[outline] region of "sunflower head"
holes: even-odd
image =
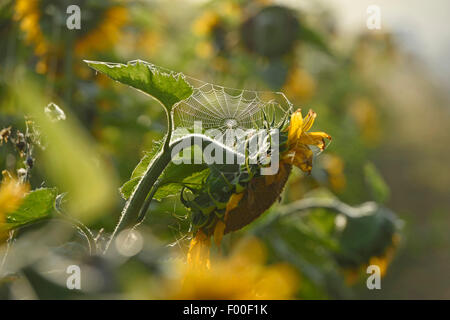
[[[309,146],[313,145],[323,150],[325,146],[325,139],[331,139],[329,135],[323,132],[309,132],[317,113],[310,111],[304,119],[299,109],[291,115],[289,126],[285,129],[284,121],[280,126],[280,164],[278,172],[272,176],[261,175],[260,171],[262,164],[244,165],[233,167],[226,172],[212,166],[208,177],[200,189],[192,190],[193,196],[192,200],[184,199],[182,191],[181,199],[184,205],[190,209],[192,222],[196,235],[192,240],[188,255],[188,262],[196,266],[209,265],[209,248],[211,244],[210,238],[213,236],[218,247],[224,234],[242,229],[256,219],[273,205],[280,197],[292,169],[292,165],[296,165],[305,172],[311,172],[313,153]]]

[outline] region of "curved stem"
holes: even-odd
[[[88,244],[90,255],[94,255],[97,254],[97,243],[90,229],[87,227],[82,223],[76,219],[70,216],[64,214],[58,210],[56,210],[57,215],[58,213],[59,218],[70,223],[74,225],[86,239]]]
[[[172,122],[172,117],[170,111],[163,105],[166,112],[167,124],[167,132],[162,150],[158,153],[148,167],[142,178],[123,209],[119,221],[114,230],[105,248],[104,253],[106,253],[110,245],[117,233],[132,222],[136,222],[138,220],[143,204],[146,199],[149,192],[153,187],[154,184],[170,161],[171,160],[170,143],[172,132],[173,123]]]
[[[157,180],[171,160],[173,151],[177,154],[183,149],[195,145],[197,145],[203,149],[210,144],[215,144],[217,149],[222,151],[227,159],[233,158],[234,163],[243,163],[245,156],[235,151],[223,144],[214,140],[211,138],[201,134],[191,134],[170,143],[171,133],[168,133],[165,140],[163,149],[158,153],[148,167],[122,211],[120,219],[112,235],[105,248],[104,253],[106,253],[116,234],[124,228],[137,223],[144,218],[139,213],[145,214],[142,209],[146,202],[147,209],[152,199],[150,198],[146,201],[148,194],[154,187]],[[171,119],[170,114],[168,120],[170,124],[168,128],[172,128]],[[156,187],[152,192],[156,192]]]
[[[323,198],[305,198],[280,207],[275,210],[279,213],[275,215],[264,224],[264,227],[283,217],[285,217],[305,210],[322,208],[330,210],[339,213],[343,214],[348,217],[354,218],[366,215],[376,210],[377,204],[374,202],[366,202],[356,207],[350,206],[342,202],[337,199]]]
[[[136,224],[138,224],[142,223],[150,206],[152,200],[154,195],[158,189],[159,185],[158,180],[154,185],[146,199],[140,211]]]
[[[115,236],[124,226],[128,226],[132,222],[136,222],[143,204],[154,184],[170,161],[171,159],[171,152],[163,148],[149,165],[146,171],[122,211],[120,219],[105,249],[105,254],[108,249]]]

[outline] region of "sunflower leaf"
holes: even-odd
[[[37,189],[31,192],[26,196],[18,209],[7,215],[6,220],[7,229],[12,229],[36,222],[43,219],[50,217],[54,209],[55,200],[57,196],[57,192],[56,188],[40,188],[42,189]]]
[[[138,60],[126,64],[101,62],[99,61],[84,61],[93,69],[106,75],[112,79],[132,87],[155,98],[162,103],[169,112],[175,103],[187,98],[192,94],[193,90],[192,86],[186,82],[182,74],[169,71],[162,70],[151,64]]]

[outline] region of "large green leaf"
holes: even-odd
[[[41,188],[31,192],[26,196],[18,209],[6,216],[6,229],[11,229],[30,224],[49,217],[53,211],[55,201],[57,196],[57,192],[55,188]]]
[[[160,101],[169,111],[174,104],[189,97],[192,93],[193,89],[191,85],[187,83],[182,75],[173,72],[160,70],[155,66],[140,60],[134,61],[127,64],[111,63],[95,61],[85,61],[90,67],[106,75],[112,79],[130,86],[151,96]]]

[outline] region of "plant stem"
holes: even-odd
[[[152,188],[154,184],[170,161],[171,159],[171,155],[170,151],[163,148],[149,165],[146,171],[122,211],[120,219],[105,249],[105,254],[108,249],[116,234],[125,227],[130,225],[130,222],[136,222],[143,204],[146,199],[149,192]]]
[[[287,205],[282,206],[276,209],[278,214],[272,216],[262,227],[267,226],[279,219],[284,217],[298,213],[306,210],[313,209],[322,208],[330,210],[339,213],[344,214],[345,216],[353,218],[363,216],[375,211],[378,205],[374,202],[366,202],[356,207],[350,206],[342,202],[337,199],[327,198],[307,198],[305,199],[298,200]]]
[[[175,147],[180,144],[187,147],[196,144],[200,146],[202,150],[208,145],[212,143],[223,152],[225,157],[231,153],[236,164],[245,160],[245,155],[236,152],[230,148],[204,135],[198,134],[191,134],[170,143],[171,135],[171,131],[167,135],[165,140],[163,149],[158,153],[148,167],[142,178],[136,187],[122,211],[120,219],[112,235],[105,248],[104,253],[106,253],[113,240],[118,232],[125,228],[140,222],[146,214],[142,207],[145,205],[147,209],[151,201],[151,197],[146,201],[149,191],[156,192],[155,184],[159,177],[171,160],[172,153]],[[171,119],[168,115],[169,129],[172,129]]]
[[[158,153],[149,165],[142,178],[136,187],[135,191],[132,194],[122,211],[120,219],[113,232],[105,248],[104,253],[106,253],[117,233],[125,227],[129,226],[131,221],[132,222],[136,223],[139,218],[140,212],[148,194],[165,168],[169,163],[171,159],[170,144],[172,133],[172,118],[169,110],[165,108],[168,128],[164,143],[162,150]]]
[[[59,210],[57,208],[56,213],[57,213],[59,218],[72,224],[77,228],[86,239],[89,247],[90,255],[96,255],[97,253],[97,243],[90,229],[82,223],[76,219],[70,216],[63,213]]]

